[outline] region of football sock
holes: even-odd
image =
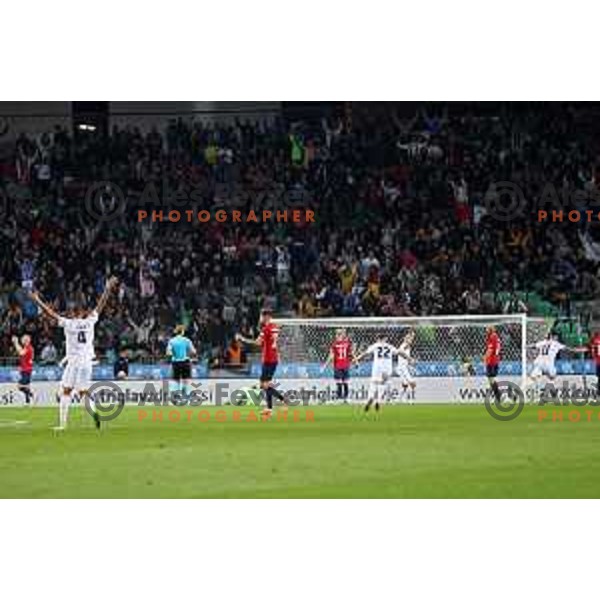
[[[496,381],[492,381],[491,383],[491,387],[495,398],[496,403],[500,403],[501,399],[501,395],[500,390]]]
[[[273,405],[273,388],[269,387],[268,387],[265,392],[267,405],[268,409],[272,409]]]
[[[279,400],[283,401],[284,400],[284,396],[283,393],[278,390],[274,387],[272,387],[268,388],[272,390],[272,395]]]
[[[84,402],[89,402],[89,404],[94,422],[97,429],[100,429],[101,422],[98,414],[96,408],[95,401],[93,397],[86,394],[83,398]]]
[[[60,397],[59,412],[59,425],[62,427],[66,427],[68,419],[68,415],[69,409],[71,402],[71,396],[63,393]]]

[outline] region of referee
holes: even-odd
[[[196,350],[190,339],[185,336],[185,325],[178,325],[174,330],[175,335],[169,341],[167,346],[166,355],[170,358],[172,367],[172,377],[177,383],[177,391],[182,391],[182,399],[186,396],[188,384],[191,377],[191,358],[196,356]]]

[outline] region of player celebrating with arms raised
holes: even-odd
[[[12,339],[14,347],[19,357],[19,366],[20,378],[18,386],[19,390],[25,395],[25,403],[29,405],[33,396],[30,387],[32,372],[33,368],[34,350],[30,336],[26,334],[22,336],[20,344],[18,337],[14,336]]]
[[[43,301],[38,292],[32,292],[31,297],[45,313],[57,322],[58,326],[64,329],[66,345],[66,357],[67,365],[62,375],[59,411],[59,426],[55,429],[64,430],[67,425],[69,409],[73,390],[77,391],[82,399],[86,396],[91,380],[94,355],[94,334],[95,325],[108,300],[110,293],[117,283],[117,277],[110,277],[95,309],[89,312],[82,307],[77,307],[73,312],[73,317],[68,318],[60,315],[48,304]],[[96,427],[100,429],[100,421],[96,412],[92,410]],[[93,399],[89,397],[90,406],[94,409]]]
[[[336,337],[331,347],[329,356],[326,362],[323,366],[322,371],[326,369],[329,363],[333,360],[334,373],[334,377],[336,384],[336,397],[347,403],[349,394],[349,387],[348,383],[350,366],[352,361],[352,343],[344,329],[338,329],[336,333]]]
[[[486,374],[496,402],[498,405],[501,401],[501,393],[498,385],[496,381],[500,364],[501,348],[501,343],[500,338],[494,326],[487,327],[486,342],[486,349],[484,357],[484,362],[486,369]]]
[[[403,390],[403,401],[413,405],[415,398],[416,382],[409,365],[415,361],[411,357],[412,347],[416,336],[414,331],[410,330],[405,336],[399,348],[397,374],[400,380]]]
[[[558,341],[556,333],[550,332],[546,339],[531,345],[537,349],[538,354],[534,360],[532,371],[530,376],[531,382],[535,385],[541,376],[546,376],[551,382],[556,376],[556,368],[555,363],[558,353],[564,349],[571,350],[566,346]]]
[[[381,403],[389,392],[389,382],[394,370],[393,363],[395,356],[400,356],[409,361],[410,357],[401,350],[388,343],[382,336],[355,359],[356,364],[364,357],[368,355],[372,355],[373,359],[371,375],[371,382],[369,387],[368,400],[365,408],[365,412],[369,411],[371,405],[374,403],[376,411],[379,411]]]
[[[262,361],[262,366],[260,380],[260,388],[265,392],[267,407],[263,414],[268,417],[272,414],[273,401],[273,397],[283,401],[285,396],[273,386],[273,378],[278,365],[278,342],[279,328],[276,324],[272,322],[272,311],[266,308],[261,311],[261,332],[256,340],[249,339],[238,334],[236,338],[244,343],[257,345],[261,347]]]

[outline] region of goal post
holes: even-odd
[[[524,390],[527,373],[527,349],[531,344],[544,338],[551,329],[552,322],[544,319],[533,319],[524,314],[502,314],[498,315],[460,315],[412,317],[337,317],[305,319],[293,318],[278,318],[274,320],[279,326],[280,377],[316,380],[332,377],[332,369],[323,372],[322,368],[328,357],[338,329],[344,329],[351,341],[355,357],[377,340],[383,339],[398,348],[408,331],[413,331],[415,335],[412,351],[417,387],[421,389],[417,396],[420,401],[459,401],[470,394],[470,390],[488,393],[483,360],[486,344],[486,329],[493,325],[499,334],[502,346],[502,357],[498,379],[505,379],[521,385]],[[366,360],[352,370],[352,380],[366,381],[370,374],[370,362]]]

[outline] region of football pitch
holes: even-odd
[[[261,422],[259,413],[246,409],[222,408],[180,409],[179,419],[166,408],[162,410],[162,420],[148,408],[144,416],[137,407],[127,407],[116,420],[106,423],[99,434],[82,407],[72,408],[70,429],[62,433],[51,431],[57,416],[57,408],[4,408],[0,410],[0,497],[23,498],[461,498],[600,498],[600,477],[596,471],[600,462],[600,408],[580,408],[577,423],[570,407],[546,407],[544,419],[539,407],[528,406],[516,420],[502,423],[491,418],[482,405],[387,405],[380,416],[363,416],[355,406],[324,406],[299,409],[295,416],[290,408],[286,421],[275,415],[270,422]]]

